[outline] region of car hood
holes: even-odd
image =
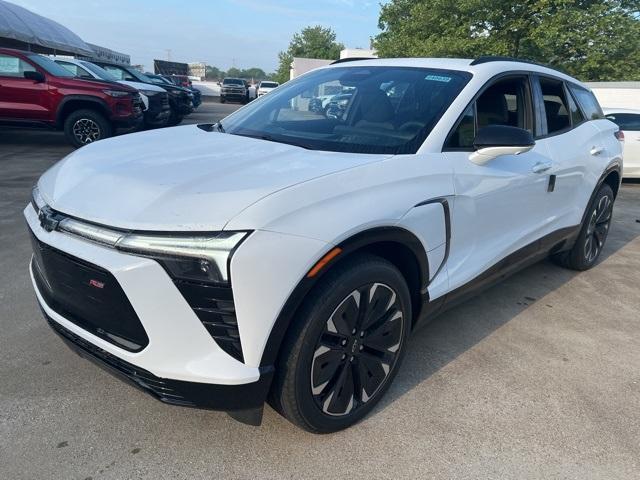
[[[215,132],[208,132],[193,125],[138,133],[100,141],[77,150],[48,170],[40,179],[38,185],[44,200],[54,209],[72,216],[105,225],[132,230],[173,231],[221,231],[229,221],[244,209],[270,194],[302,182],[365,164],[384,160],[390,156],[313,151],[294,146]]]
[[[158,86],[139,82],[123,80],[119,80],[118,83],[129,86],[138,90],[143,90],[159,92],[165,92],[167,91]]]

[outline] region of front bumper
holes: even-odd
[[[153,397],[167,404],[232,412],[237,411],[261,409],[270,387],[274,371],[273,367],[263,370],[259,380],[253,383],[237,385],[221,385],[182,381],[157,377],[150,372],[140,368],[121,359],[90,343],[53,320],[43,311],[44,316],[52,330],[58,335],[69,348],[80,356],[94,363],[121,380],[149,394]]]
[[[37,285],[32,271],[32,279],[39,304],[50,325],[72,348],[83,356],[100,363],[114,373],[167,403],[213,409],[235,411],[260,407],[264,403],[271,381],[272,369],[249,366],[233,358],[216,343],[163,268],[154,260],[130,255],[57,231],[47,232],[40,225],[35,211],[30,205],[23,211],[29,227],[38,241],[76,258],[100,267],[111,274],[126,294],[149,339],[148,345],[138,351],[128,351],[85,329],[47,304]]]

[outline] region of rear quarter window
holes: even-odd
[[[600,106],[597,100],[592,92],[583,88],[573,85],[569,85],[570,89],[588,120],[604,119],[604,115]]]

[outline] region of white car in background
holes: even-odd
[[[88,61],[64,57],[50,56],[51,59],[75,75],[80,78],[93,79],[115,82],[129,86],[138,90],[144,106],[144,121],[146,126],[161,126],[165,124],[169,117],[170,113],[168,94],[166,90],[158,86],[139,82],[124,80],[119,80],[101,67]]]
[[[617,108],[603,108],[604,112],[607,118],[617,124],[624,135],[624,148],[623,153],[624,163],[623,176],[626,178],[640,178],[640,110]]]
[[[269,81],[261,81],[256,88],[257,93],[257,97],[259,97],[266,94],[270,92],[279,86],[279,82]]]
[[[128,135],[93,143],[72,153],[42,175],[24,212],[35,250],[30,269],[38,301],[50,327],[74,349],[166,403],[230,411],[234,418],[258,425],[265,400],[297,426],[313,432],[331,432],[348,427],[368,414],[391,384],[406,352],[411,331],[447,308],[524,267],[549,256],[564,267],[583,271],[597,264],[608,234],[623,167],[618,127],[606,118],[592,92],[577,80],[549,67],[497,57],[473,59],[381,59],[341,61],[302,75],[218,122]],[[352,90],[347,104],[333,118],[309,109],[309,92],[322,91],[336,84]]]

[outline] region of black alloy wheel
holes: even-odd
[[[281,347],[269,401],[272,406],[294,424],[312,433],[330,433],[349,427],[367,415],[382,398],[399,370],[411,326],[412,312],[411,299],[407,283],[401,272],[389,261],[370,254],[358,253],[341,260],[321,277],[306,297],[296,314]]]
[[[380,283],[370,283],[350,293],[340,304],[326,322],[325,328],[316,345],[311,368],[311,389],[316,404],[326,415],[346,415],[358,409],[373,397],[384,382],[395,363],[402,338],[405,320],[396,294],[390,286]]]

